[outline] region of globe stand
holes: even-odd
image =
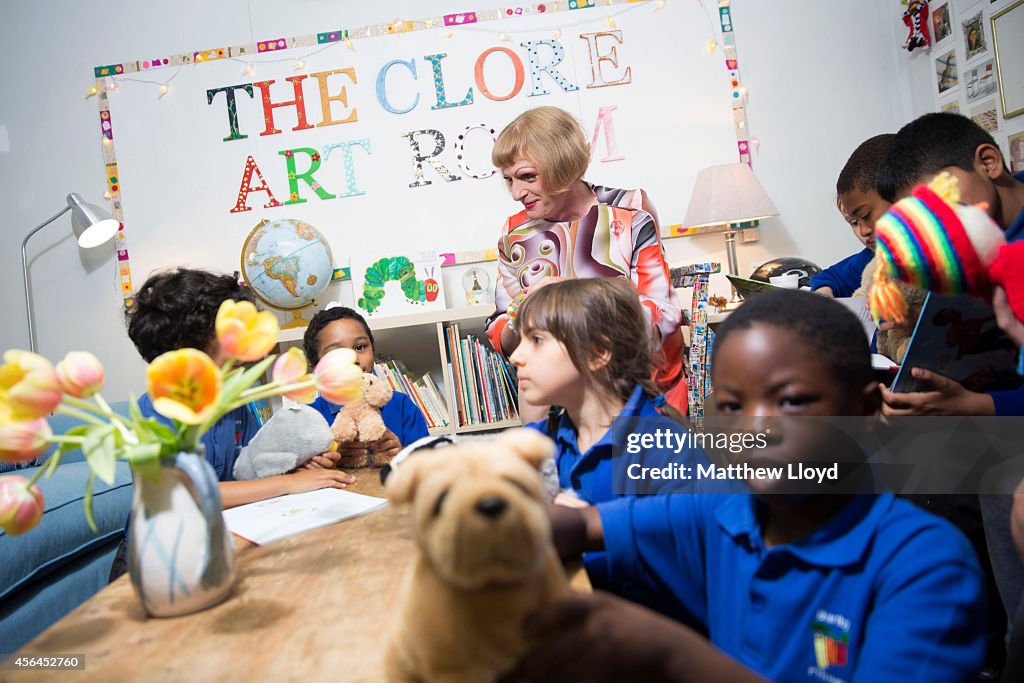
[[[308,326],[309,321],[302,316],[301,311],[305,309],[305,306],[301,309],[292,310],[293,319],[287,322],[281,326],[281,329],[287,329],[304,328]]]

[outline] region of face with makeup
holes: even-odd
[[[874,249],[874,231],[875,223],[889,208],[891,204],[883,199],[873,188],[865,191],[856,187],[841,194],[838,200],[838,208],[860,242],[869,249]]]
[[[531,220],[544,219],[555,221],[560,220],[570,198],[570,193],[565,191],[555,193],[550,191],[545,184],[542,170],[530,159],[520,156],[512,164],[501,169],[503,177],[508,186],[513,199],[523,205],[527,215]]]

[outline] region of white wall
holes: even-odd
[[[21,239],[30,229],[62,208],[66,192],[75,191],[100,204],[105,189],[96,101],[82,97],[93,81],[92,66],[204,48],[250,42],[255,38],[309,34],[332,25],[362,25],[402,16],[417,17],[500,4],[492,0],[480,0],[479,4],[393,0],[365,3],[307,0],[283,3],[266,0],[183,1],[175,3],[79,0],[40,3],[4,1],[0,35],[0,74],[5,87],[0,106],[0,125],[7,128],[10,149],[4,149],[0,132],[0,205],[7,209],[0,227],[0,289],[3,293],[0,348],[28,347],[19,261]],[[745,272],[775,255],[803,255],[825,266],[859,248],[834,208],[834,180],[850,151],[866,137],[895,129],[914,115],[930,109],[931,101],[908,93],[908,55],[898,49],[903,37],[898,10],[887,0],[831,3],[825,8],[819,0],[733,0],[733,13],[741,71],[749,94],[748,116],[751,133],[761,141],[753,167],[782,214],[763,223],[760,243],[740,245],[740,270]],[[77,250],[66,216],[34,237],[29,250],[39,351],[55,360],[75,347],[94,351],[107,367],[109,399],[144,390],[144,368],[124,331],[111,245],[92,255]],[[680,265],[707,257],[725,260],[720,235],[673,239],[666,243],[672,265]],[[666,157],[664,167],[651,173],[671,174],[675,160]],[[498,206],[495,227],[505,215]],[[723,293],[726,287],[717,282],[712,289]]]

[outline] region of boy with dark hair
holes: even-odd
[[[880,196],[887,201],[892,202],[909,195],[916,185],[927,182],[940,171],[948,171],[958,179],[962,201],[968,204],[987,203],[988,213],[1004,231],[1008,243],[1024,237],[1024,171],[1013,176],[1006,166],[1004,158],[992,136],[969,118],[953,113],[931,113],[918,118],[899,130],[879,170],[877,188]]]
[[[313,316],[304,334],[303,345],[308,363],[313,368],[324,354],[338,348],[349,348],[355,352],[357,363],[365,373],[373,373],[375,346],[373,334],[364,318],[353,309],[341,306],[333,306],[320,311]],[[429,430],[423,415],[416,403],[401,391],[394,391],[391,399],[381,410],[381,417],[387,429],[384,436],[377,443],[338,443],[342,467],[359,466],[372,452],[376,458],[392,458],[403,448],[418,439],[428,436]],[[318,396],[310,406],[319,412],[329,424],[333,423],[342,406]]]
[[[916,185],[927,182],[941,171],[947,171],[957,178],[962,202],[966,204],[984,204],[988,213],[1004,231],[1006,240],[1012,242],[1024,237],[1024,172],[1011,176],[1000,151],[991,135],[971,120],[958,114],[934,113],[922,116],[903,127],[897,134],[879,170],[877,190],[882,198],[892,202],[909,195]],[[931,391],[894,394],[883,387],[884,413],[891,415],[1024,415],[1024,390],[979,393],[968,391],[958,383],[920,368],[913,368],[913,377],[932,383]]]
[[[215,329],[216,316],[222,302],[228,299],[254,301],[253,295],[232,276],[193,269],[181,268],[154,274],[142,285],[128,314],[128,333],[137,349],[147,362],[164,353],[181,348],[196,348],[208,354],[218,366],[223,364]],[[354,477],[334,468],[339,457],[336,452],[316,456],[307,467],[285,474],[248,481],[234,481],[233,465],[241,449],[258,431],[260,424],[246,405],[227,414],[202,436],[205,456],[220,480],[220,491],[224,509],[289,493],[298,493],[327,487],[342,488],[355,481]],[[165,419],[154,410],[149,396],[145,394],[139,398],[139,406],[144,415]]]
[[[910,195],[915,186],[929,181],[944,170],[957,178],[962,203],[983,204],[987,212],[1002,229],[1008,243],[1024,238],[1024,173],[1011,174],[993,137],[969,118],[953,113],[931,113],[918,118],[899,129],[879,170],[877,189],[883,199],[893,202]],[[981,393],[969,391],[959,383],[921,368],[911,368],[913,376],[932,385],[924,392],[895,393],[882,386],[883,415],[981,415],[1014,416],[1024,415],[1024,387],[1016,390]],[[982,559],[990,594],[990,665],[998,668],[1002,654],[1002,641],[1006,622],[995,586],[993,567],[985,552],[986,533],[981,524],[978,499],[964,496],[942,497],[916,497],[915,502],[952,521],[967,534]],[[981,496],[981,507],[992,505],[996,497]]]
[[[850,297],[861,285],[863,271],[874,255],[874,223],[890,207],[890,202],[883,200],[875,189],[879,167],[888,150],[894,134],[882,134],[868,139],[857,147],[844,166],[836,183],[837,207],[857,238],[865,246],[863,250],[827,268],[810,279],[810,288],[817,293],[838,298]]]

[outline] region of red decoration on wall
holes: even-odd
[[[236,204],[230,211],[232,213],[249,211],[252,209],[247,206],[247,197],[250,192],[259,191],[265,191],[268,195],[270,201],[262,208],[272,208],[282,205],[274,196],[269,186],[262,175],[253,157],[249,154],[246,164]],[[261,184],[254,188],[251,183],[254,172]]]
[[[911,52],[918,47],[928,47],[930,43],[930,35],[928,27],[928,0],[903,0],[907,7],[903,14],[902,20],[910,32],[902,47]]]

